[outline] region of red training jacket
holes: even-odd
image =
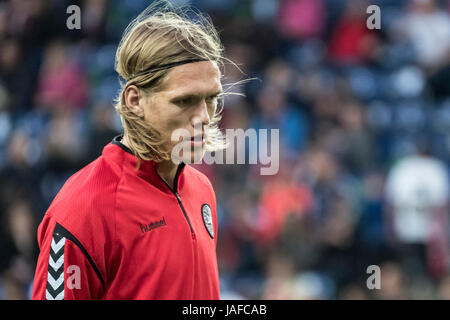
[[[33,299],[215,299],[219,299],[219,282],[216,252],[217,236],[217,223],[215,194],[207,177],[189,165],[179,164],[173,189],[157,174],[155,161],[141,161],[141,167],[137,169],[137,160],[126,146],[120,143],[120,135],[104,148],[101,156],[71,177],[56,196],[38,228],[38,240],[40,251],[33,286]]]

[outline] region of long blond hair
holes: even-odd
[[[218,35],[210,19],[191,9],[179,7],[175,8],[166,1],[159,1],[149,7],[130,23],[125,30],[116,52],[115,63],[115,70],[124,80],[115,101],[115,108],[119,113],[127,140],[130,148],[138,159],[161,161],[170,159],[170,151],[160,133],[149,125],[142,116],[136,114],[126,106],[124,98],[125,89],[131,85],[135,85],[149,95],[158,91],[170,69],[166,68],[152,72],[142,72],[145,70],[183,61],[192,60],[207,60],[215,62],[222,70],[223,64],[223,48]],[[216,109],[206,130],[206,137],[205,150],[210,151],[223,149],[227,146],[223,135],[217,126],[221,118],[222,103]]]

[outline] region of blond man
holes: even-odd
[[[124,79],[115,106],[122,120],[124,132],[104,148],[101,156],[71,177],[65,184],[52,203],[38,229],[40,252],[33,287],[33,299],[219,299],[219,282],[216,252],[217,238],[216,200],[213,188],[205,176],[188,164],[201,158],[205,151],[224,148],[222,137],[217,127],[220,111],[217,105],[222,92],[221,73],[223,49],[214,28],[208,20],[198,16],[195,22],[186,18],[185,14],[164,8],[157,9],[151,8],[134,20],[125,31],[116,53],[116,71]],[[182,146],[175,156],[172,152],[177,145]],[[174,138],[174,131],[183,133]]]

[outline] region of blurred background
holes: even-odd
[[[226,48],[226,56],[239,65],[244,73],[229,64],[225,70],[224,84],[248,78],[258,78],[232,89],[246,95],[226,97],[222,128],[280,128],[280,169],[277,175],[261,176],[256,165],[197,165],[213,182],[217,197],[219,225],[218,255],[222,299],[450,299],[449,219],[450,109],[450,0],[279,0],[193,0],[172,2],[176,4],[190,4],[210,15]],[[152,1],[139,0],[9,0],[0,3],[0,299],[29,299],[38,251],[36,233],[37,227],[50,203],[67,178],[100,155],[103,147],[122,130],[120,121],[111,104],[119,89],[118,76],[113,70],[115,51],[126,24]],[[366,28],[367,6],[377,4],[381,10],[381,30],[370,30]],[[71,3],[81,7],[81,30],[68,30],[66,9]],[[373,264],[381,268],[381,289],[369,290],[367,268]]]

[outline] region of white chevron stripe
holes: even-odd
[[[54,238],[52,238],[51,249],[52,250],[56,253],[63,247],[64,247],[65,242],[65,238],[61,238],[61,240],[57,243],[56,243]]]
[[[63,300],[64,298],[64,290],[58,294],[55,298],[55,300]]]
[[[64,263],[64,254],[62,254],[60,258],[56,261],[54,261],[50,254],[49,257],[49,266],[51,266],[54,270],[58,270]]]
[[[46,300],[55,300],[54,297],[50,294],[48,290],[46,290]]]
[[[63,300],[64,298],[64,290],[61,292],[55,297],[52,296],[48,291],[47,289],[46,291],[46,300]]]
[[[61,286],[61,285],[64,281],[64,273],[62,272],[58,279],[54,279],[49,272],[48,275],[47,281],[50,286],[55,290]]]
[[[50,272],[48,272],[47,281],[47,285],[55,290],[59,288],[60,286],[64,285],[64,270],[59,275],[57,279],[53,278]],[[56,262],[49,253],[49,262],[48,267],[50,271],[50,267],[51,268],[56,271],[63,267],[64,263],[64,251],[63,251],[61,255]],[[54,253],[58,253],[62,250],[64,250],[65,239],[63,236],[56,244],[54,235],[53,236],[51,244],[51,249]],[[61,292],[55,297],[51,295],[47,289],[46,291],[46,300],[64,300],[64,287]]]

